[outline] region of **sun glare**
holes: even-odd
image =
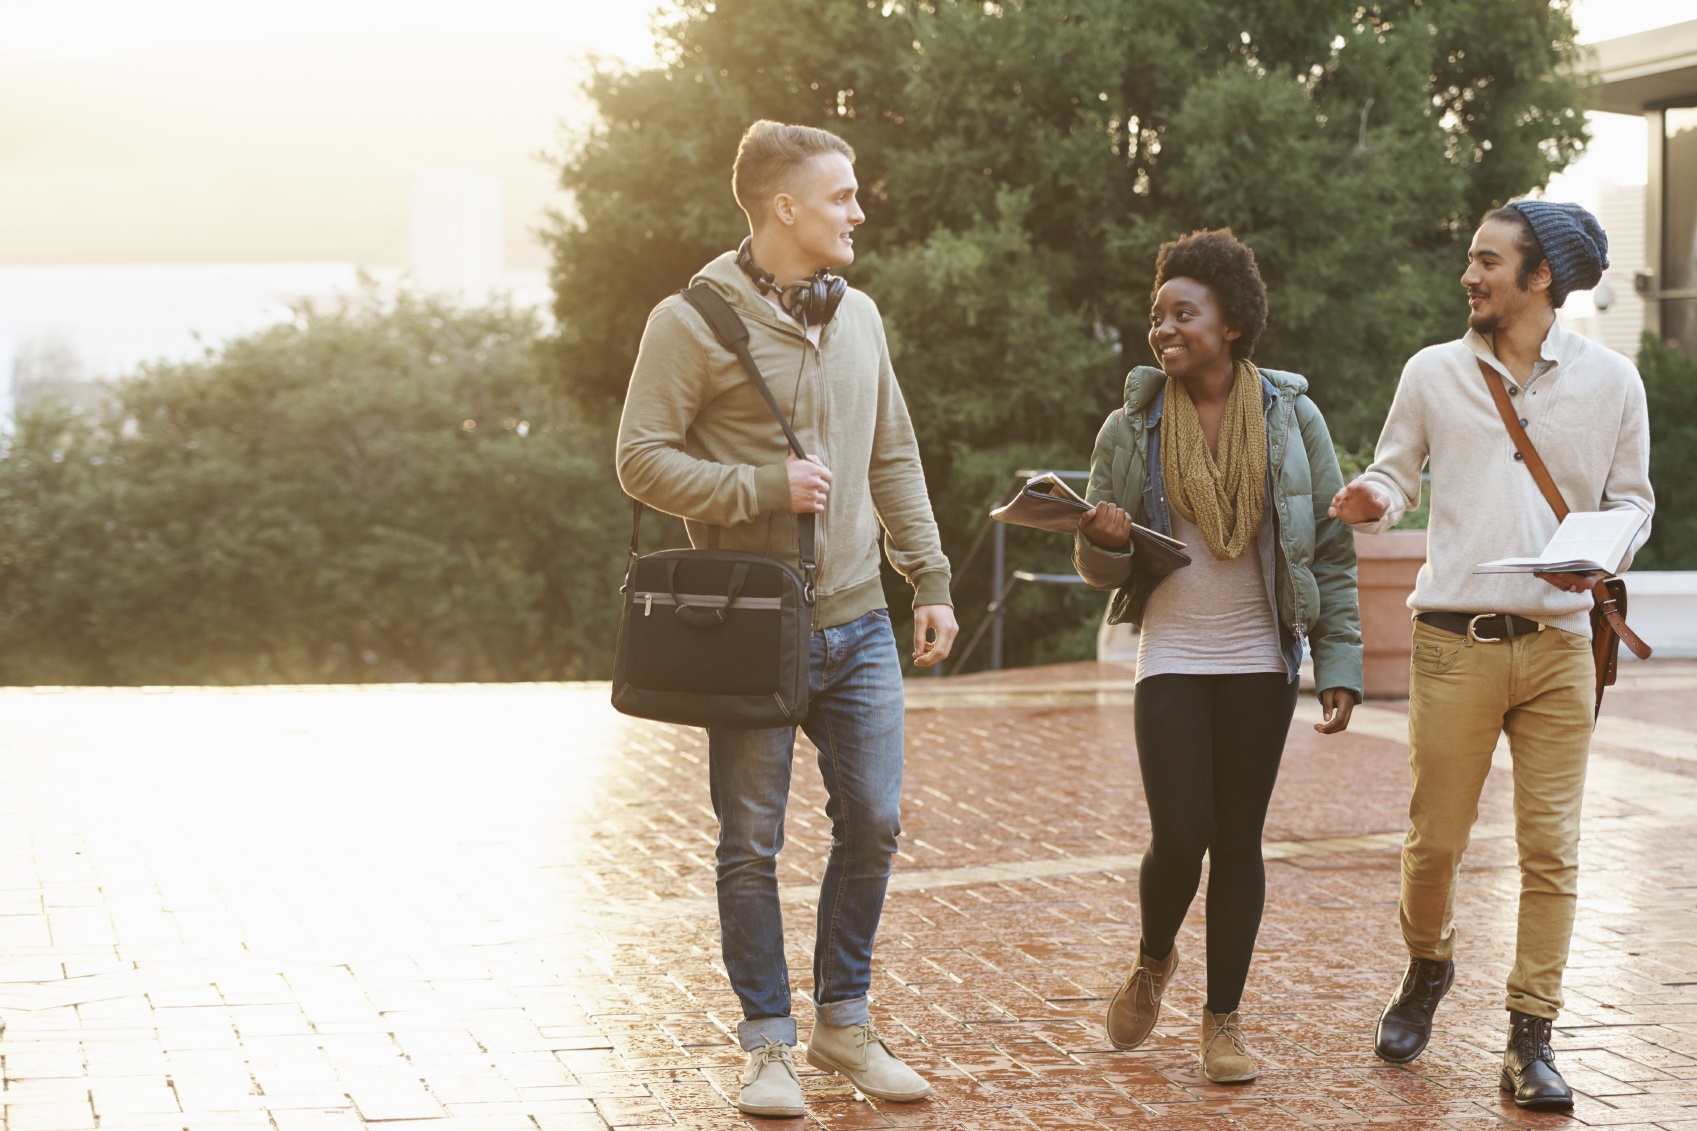
[[[229,3],[225,0],[153,0],[141,5],[129,0],[0,0],[0,63],[98,58],[141,51],[226,43],[267,44],[301,40],[363,39],[371,36],[509,38],[534,50],[566,47],[609,55],[634,63],[645,62],[653,54],[647,26],[652,5],[644,3],[608,3],[595,0],[486,0],[478,5],[438,0],[300,0],[285,7]]]

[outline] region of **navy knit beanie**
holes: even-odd
[[[1543,249],[1552,274],[1551,296],[1553,304],[1560,308],[1571,291],[1593,289],[1600,281],[1603,273],[1609,266],[1606,234],[1595,216],[1580,205],[1539,200],[1524,200],[1509,204],[1524,216]]]

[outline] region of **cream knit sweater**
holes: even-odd
[[[1470,330],[1464,338],[1422,350],[1406,364],[1370,468],[1360,477],[1388,506],[1381,519],[1355,527],[1370,534],[1388,530],[1420,500],[1422,468],[1430,462],[1432,503],[1427,558],[1408,603],[1413,611],[1510,612],[1587,636],[1590,595],[1564,592],[1530,575],[1475,575],[1472,568],[1483,561],[1538,553],[1554,533],[1558,522],[1526,466],[1515,458],[1514,444],[1496,409],[1475,358],[1508,377],[1485,338]],[[1649,536],[1654,497],[1648,474],[1649,432],[1643,383],[1633,364],[1623,356],[1563,329],[1557,320],[1543,346],[1543,357],[1554,365],[1522,386],[1509,377],[1511,400],[1569,507],[1574,510],[1639,509],[1647,519],[1627,554],[1627,564]]]

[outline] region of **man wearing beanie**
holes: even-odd
[[[1590,646],[1590,577],[1571,574],[1474,574],[1478,562],[1540,552],[1559,523],[1515,446],[1486,383],[1499,381],[1569,507],[1577,511],[1636,509],[1645,517],[1622,569],[1648,537],[1654,498],[1648,476],[1649,433],[1642,380],[1627,358],[1563,329],[1555,314],[1571,291],[1593,288],[1608,265],[1606,236],[1593,215],[1576,205],[1523,200],[1487,214],[1473,239],[1463,283],[1471,311],[1465,337],[1420,351],[1406,364],[1371,467],[1334,497],[1330,513],[1370,534],[1387,530],[1420,501],[1422,468],[1430,462],[1429,554],[1408,604],[1414,611],[1409,737],[1413,790],[1401,868],[1400,921],[1411,962],[1376,1026],[1375,1052],[1390,1063],[1410,1062],[1427,1047],[1437,1006],[1453,982],[1457,932],[1453,923],[1454,887],[1498,736],[1506,731],[1512,762],[1516,835],[1521,879],[1515,961],[1507,982],[1509,1036],[1500,1085],[1524,1108],[1571,1109],[1573,1094],[1556,1069],[1550,1043],[1574,921],[1581,803],[1593,718],[1594,672]]]

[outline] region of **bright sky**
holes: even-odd
[[[405,266],[413,179],[423,170],[460,169],[502,182],[504,259],[509,267],[541,268],[548,259],[533,233],[558,200],[552,169],[536,155],[561,149],[562,129],[581,129],[590,117],[580,87],[593,55],[641,64],[652,59],[648,0],[297,0],[275,5],[236,0],[0,0],[0,203],[0,263],[335,260],[371,266]]]
[[[355,39],[367,36],[446,37],[470,36],[509,41],[514,49],[546,54],[588,49],[638,62],[652,56],[647,17],[653,5],[639,0],[387,0],[291,0],[286,4],[261,4],[227,0],[0,0],[0,61],[103,58],[152,49],[244,43],[275,46],[283,53],[298,39]]]

